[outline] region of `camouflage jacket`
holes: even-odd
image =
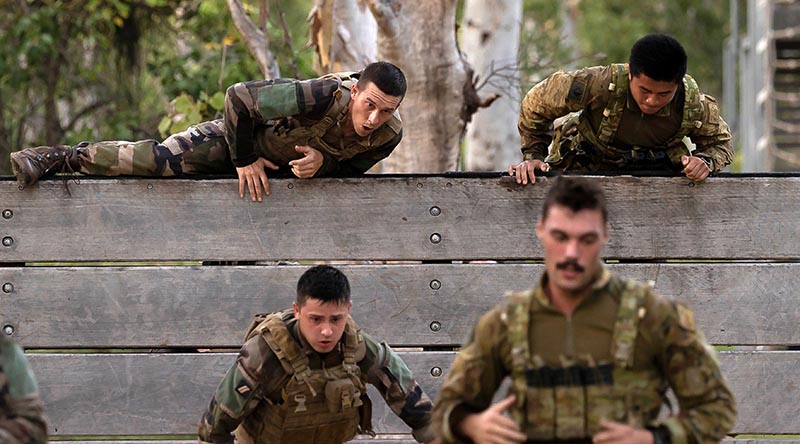
[[[673,390],[679,402],[680,412],[662,419],[658,418],[658,407],[642,409],[628,403],[638,403],[639,393],[620,393],[620,403],[630,410],[628,420],[639,427],[664,427],[670,435],[672,444],[709,444],[718,442],[733,426],[736,413],[735,401],[721,373],[714,353],[695,326],[691,311],[682,305],[656,295],[648,287],[642,296],[642,305],[635,312],[638,319],[631,364],[633,370],[662,379],[659,390],[660,404],[669,405],[664,393],[668,387]],[[604,269],[589,294],[568,317],[550,303],[543,290],[547,277],[543,276],[538,287],[529,292],[530,308],[529,345],[531,368],[545,366],[555,375],[569,363],[572,371],[606,366],[614,361],[612,336],[620,306],[620,296],[627,282]],[[467,414],[482,411],[489,406],[502,380],[512,374],[514,354],[510,338],[513,334],[509,327],[506,310],[510,300],[484,315],[475,326],[472,337],[459,353],[442,387],[434,413],[434,429],[446,444],[461,440],[455,428]],[[562,406],[554,409],[569,409],[573,406]],[[587,405],[592,405],[592,399],[586,399]]]
[[[233,443],[232,433],[249,416],[257,409],[264,409],[267,403],[282,403],[281,392],[288,380],[288,376],[279,359],[266,343],[263,336],[258,335],[246,341],[240,351],[236,362],[228,371],[216,391],[198,426],[198,434],[201,441],[220,443]],[[365,345],[365,355],[357,362],[363,381],[376,387],[392,411],[409,426],[415,439],[420,442],[427,442],[433,438],[433,432],[431,428],[432,402],[415,380],[412,373],[398,355],[384,342],[378,342],[359,329]],[[292,318],[287,325],[295,341],[307,355],[311,369],[330,368],[340,364],[344,359],[340,348],[323,356],[315,352],[299,332],[296,320]],[[243,384],[247,386],[247,390],[242,389]]]
[[[402,123],[397,111],[391,120],[365,138],[356,134],[344,136],[342,126],[348,117],[350,89],[360,73],[339,73],[302,81],[289,79],[263,80],[238,83],[228,88],[225,100],[225,138],[229,147],[232,161],[237,168],[252,164],[260,156],[283,168],[288,162],[302,156],[294,151],[294,144],[307,145],[322,152],[324,157],[323,164],[315,176],[340,176],[364,173],[379,161],[389,156],[402,138]]]
[[[43,444],[47,442],[47,424],[44,416],[42,403],[39,398],[37,385],[23,352],[19,346],[4,335],[0,335],[0,443],[7,444]]]
[[[614,97],[614,91],[611,87],[615,73],[615,65],[586,68],[570,72],[556,72],[530,89],[522,101],[518,126],[521,137],[523,160],[544,160],[548,154],[548,148],[553,140],[554,121],[558,127],[570,113],[579,112],[580,128],[590,128],[595,133],[609,112],[609,105]],[[621,112],[617,129],[608,147],[599,147],[601,151],[629,152],[633,148],[662,151],[679,131],[684,117],[684,106],[686,94],[684,81],[679,87],[675,96],[671,102],[654,115],[643,115],[628,89],[626,103]],[[692,126],[687,135],[696,146],[695,155],[709,161],[712,171],[718,171],[733,161],[733,151],[730,130],[720,115],[716,99],[700,92],[698,103],[699,118]],[[623,69],[627,72],[627,65],[622,64]]]

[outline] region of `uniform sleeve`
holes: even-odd
[[[198,425],[198,436],[200,441],[218,443],[233,443],[232,433],[239,425],[258,405],[263,398],[271,396],[273,388],[281,386],[286,375],[277,359],[266,343],[259,335],[247,341],[241,349],[234,365],[228,370],[216,390]],[[269,388],[261,381],[271,381]]]
[[[718,103],[714,97],[703,94],[703,115],[701,127],[695,129],[689,136],[696,146],[695,155],[710,161],[712,172],[717,172],[733,162],[734,152],[730,130],[727,124],[720,115]]]
[[[266,124],[270,121],[292,116],[321,117],[330,105],[335,92],[338,88],[339,82],[333,79],[316,79],[301,81],[289,79],[276,79],[235,83],[226,90],[224,114],[225,128],[225,136],[231,155],[231,159],[237,168],[249,165],[256,161],[259,156],[254,147],[254,134],[257,126]]]
[[[3,403],[0,416],[0,442],[11,444],[45,444],[47,440],[47,424],[43,411],[43,406],[38,394],[37,384],[23,351],[16,343],[5,341],[0,345],[0,362],[5,378],[5,382],[1,394]]]
[[[608,67],[593,67],[570,72],[559,71],[532,87],[527,93],[522,101],[518,123],[518,128],[521,138],[523,160],[544,160],[553,136],[553,122],[558,118],[593,105],[602,101],[603,91],[608,89],[608,81],[603,81],[603,71]]]
[[[366,346],[366,355],[359,365],[366,376],[366,381],[376,387],[392,411],[411,428],[414,438],[419,442],[427,442],[433,439],[434,435],[431,427],[431,418],[433,406],[430,398],[422,389],[416,381],[411,371],[398,355],[384,342],[379,343],[368,335],[362,332]]]
[[[657,323],[661,342],[663,346],[661,360],[664,372],[679,404],[679,412],[675,415],[657,421],[656,426],[664,426],[669,430],[672,444],[709,444],[718,443],[733,427],[736,417],[736,402],[721,372],[714,349],[706,342],[702,333],[696,328],[692,312],[689,308],[679,303],[664,301],[666,315],[662,321]]]
[[[501,319],[501,309],[496,308],[483,316],[478,322],[469,341],[459,352],[442,386],[434,412],[434,430],[443,443],[453,443],[463,441],[457,432],[457,425],[469,414],[481,412],[490,406],[493,397],[504,377],[508,375],[506,357],[510,356],[510,347],[506,340],[508,331]]]
[[[403,135],[401,130],[395,137],[388,142],[376,148],[358,154],[349,159],[337,162],[333,157],[323,152],[325,157],[323,165],[316,174],[317,177],[322,176],[327,176],[342,177],[355,176],[363,174],[379,162],[389,156],[401,141]]]

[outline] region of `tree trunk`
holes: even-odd
[[[408,84],[407,94],[400,108],[404,129],[404,139],[393,154],[384,161],[383,172],[398,172],[433,173],[457,169],[459,143],[466,125],[461,116],[465,104],[463,88],[472,81],[468,78],[455,41],[455,14],[456,0],[421,1],[415,0],[368,0],[378,24],[378,57],[396,64],[404,71]]]
[[[246,13],[240,0],[227,0],[228,7],[231,13],[234,24],[245,42],[250,52],[257,61],[261,71],[265,79],[272,79],[280,77],[280,71],[277,62],[270,49],[270,43],[267,34],[258,28]]]
[[[377,24],[365,0],[315,0],[315,4],[309,15],[310,43],[314,46],[316,55],[314,68],[320,74],[345,71],[357,71],[377,59]]]
[[[519,49],[520,23],[522,19],[522,0],[466,0],[463,21],[463,50],[478,76],[477,83],[482,93],[497,94],[501,96],[489,110],[476,113],[467,128],[465,165],[467,170],[491,171],[506,170],[507,166],[521,159],[519,134],[517,128],[517,123],[520,101],[520,90],[517,58]]]

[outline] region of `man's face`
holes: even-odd
[[[387,95],[371,82],[369,82],[364,90],[360,90],[356,84],[351,88],[351,99],[350,110],[352,122],[356,133],[362,137],[369,136],[373,131],[381,126],[388,121],[401,102],[401,97]]]
[[[607,226],[599,209],[587,209],[574,212],[565,206],[554,205],[549,208],[546,220],[539,219],[536,228],[537,236],[542,244],[550,289],[567,295],[580,296],[589,287],[601,268],[600,252],[608,240]]]
[[[655,114],[672,101],[678,88],[678,84],[670,81],[658,81],[651,78],[642,73],[638,75],[630,77],[630,90],[633,97],[640,109],[644,114]]]
[[[317,353],[326,353],[331,352],[341,338],[352,306],[352,300],[345,304],[331,303],[325,303],[310,296],[302,307],[293,301],[293,306],[295,317],[298,321],[301,334]]]

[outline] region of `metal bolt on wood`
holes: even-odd
[[[423,188],[423,184],[422,183],[418,183],[416,184],[417,188]]]
[[[9,336],[13,335],[13,334],[15,330],[13,326],[11,325],[5,325],[3,328],[4,333]]]
[[[441,330],[441,323],[437,321],[433,321],[430,325],[430,329],[435,332],[437,332]]]
[[[429,285],[432,290],[439,290],[441,287],[441,283],[439,280],[433,279],[435,280],[431,280]]]
[[[11,219],[13,216],[13,211],[10,209],[4,209],[2,212],[2,217],[5,219]]]
[[[149,190],[153,189],[153,185],[152,184],[148,184],[147,187],[148,191]]]
[[[433,233],[430,237],[430,241],[435,244],[437,244],[441,242],[441,235],[437,233]]]
[[[12,293],[14,289],[14,287],[12,283],[4,283],[2,287],[2,291],[5,293]]]
[[[2,239],[2,245],[6,247],[9,247],[13,245],[14,243],[13,237],[7,236]]]
[[[441,210],[438,206],[434,206],[430,208],[430,214],[433,216],[438,216],[441,214]]]
[[[431,370],[431,375],[434,377],[441,377],[443,373],[442,369],[439,367],[433,367]]]
[[[294,184],[292,183],[288,183],[287,186],[288,189],[292,189],[294,188]]]

